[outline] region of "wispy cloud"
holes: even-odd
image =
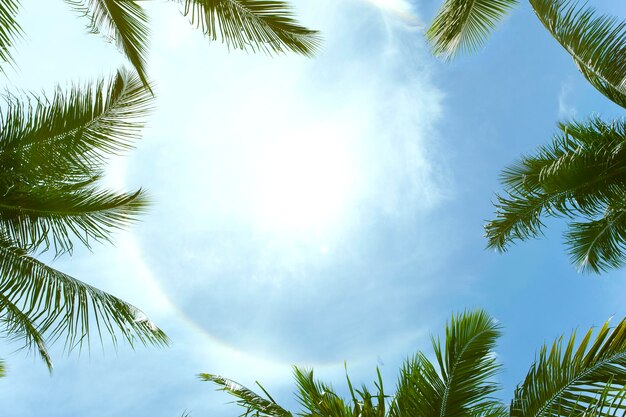
[[[576,109],[574,105],[570,103],[570,95],[572,91],[571,83],[567,82],[563,82],[561,86],[561,90],[558,99],[558,113],[560,119],[571,119],[576,116]]]

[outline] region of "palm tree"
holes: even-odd
[[[160,345],[167,344],[168,338],[141,311],[120,299],[69,276],[36,259],[35,255],[50,250],[56,256],[71,252],[77,241],[90,249],[93,242],[108,241],[112,232],[133,222],[146,206],[145,194],[141,189],[130,193],[118,193],[97,187],[108,157],[128,150],[139,135],[143,124],[142,120],[150,107],[152,97],[138,77],[127,72],[119,72],[111,81],[83,87],[76,86],[66,93],[58,89],[52,98],[32,98],[26,102],[15,96],[8,96],[5,110],[0,118],[0,278],[0,322],[4,336],[25,341],[25,346],[36,351],[51,370],[52,362],[46,346],[62,337],[68,350],[88,344],[94,332],[101,338],[103,333],[109,334],[114,344],[121,338],[133,345],[137,343]]]
[[[577,346],[575,331],[568,339],[558,338],[550,348],[543,346],[524,380],[516,389],[509,407],[493,396],[500,387],[493,379],[500,369],[494,350],[500,331],[500,325],[484,311],[478,310],[453,316],[446,328],[446,340],[432,339],[436,361],[435,365],[421,352],[406,360],[400,371],[394,395],[385,394],[380,371],[372,393],[366,386],[356,390],[347,376],[348,400],[340,397],[331,385],[315,380],[313,371],[294,367],[298,401],[303,409],[297,415],[316,417],[427,417],[435,416],[504,417],[618,416],[626,413],[626,321],[622,320],[613,330],[607,321],[592,341],[593,329],[587,332]],[[275,417],[292,417],[294,414],[282,407],[259,385],[264,395],[259,395],[231,380],[210,374],[199,374],[201,380],[210,381],[236,398],[236,403],[245,409],[244,415]]]
[[[294,18],[289,3],[279,0],[171,0],[179,5],[182,13],[211,40],[220,40],[230,48],[255,52],[262,51],[271,55],[290,51],[309,56],[315,52],[321,42],[318,32],[301,26]],[[65,0],[71,7],[88,19],[88,28],[90,32],[97,33],[114,42],[135,69],[144,85],[148,88],[147,65],[146,58],[148,53],[149,25],[148,15],[138,0]],[[0,60],[10,62],[10,47],[22,31],[15,19],[19,9],[19,0],[3,0],[0,4]]]
[[[505,197],[497,196],[496,218],[485,226],[489,246],[504,252],[511,242],[540,236],[543,226],[542,217],[561,216],[571,219],[565,237],[573,263],[581,270],[597,272],[622,266],[624,262],[626,242],[626,222],[623,217],[625,203],[622,190],[625,188],[621,148],[626,141],[623,119],[605,123],[596,117],[586,121],[562,123],[551,145],[538,148],[534,156],[526,156],[517,164],[502,173],[502,180],[506,188]],[[599,15],[591,8],[579,7],[576,0],[529,0],[534,11],[544,26],[572,57],[579,70],[589,83],[609,99],[621,107],[626,107],[626,23],[613,17]],[[516,4],[517,0],[447,0],[427,32],[435,54],[445,58],[452,58],[455,54],[473,50],[481,46],[498,21]]]

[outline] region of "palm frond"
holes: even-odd
[[[445,346],[438,340],[433,339],[435,354],[440,368],[438,373],[433,365],[422,353],[418,353],[404,364],[399,377],[397,392],[390,407],[389,417],[414,417],[474,415],[500,417],[504,406],[490,396],[500,387],[491,380],[500,368],[495,359],[494,349],[496,340],[500,336],[499,324],[481,309],[454,316],[446,328]]]
[[[542,217],[574,217],[581,216],[591,223],[607,216],[609,206],[613,207],[612,212],[621,207],[626,186],[626,123],[623,119],[608,123],[596,118],[583,123],[571,122],[559,126],[561,132],[555,136],[551,144],[539,147],[534,155],[526,156],[519,162],[503,171],[502,177],[507,197],[497,196],[496,218],[485,226],[489,246],[503,251],[514,240],[524,240],[536,237],[542,233]],[[567,237],[568,242],[573,243],[577,239],[575,234]],[[573,222],[571,227],[579,229],[580,223]],[[613,225],[614,215],[606,218]]]
[[[5,362],[2,360],[0,360],[0,378],[5,377],[6,375],[6,371]]]
[[[598,273],[623,266],[626,262],[626,204],[620,208],[608,207],[604,216],[600,219],[583,222],[571,222],[565,235],[572,261],[581,271]]]
[[[495,28],[498,22],[517,4],[517,0],[446,0],[426,33],[426,37],[430,41],[434,55],[447,59],[451,59],[459,53],[472,52],[482,47],[486,39]]]
[[[11,301],[11,298],[0,292],[0,319],[5,335],[13,340],[24,341],[24,347],[30,349],[35,349],[50,371],[53,369],[52,360],[49,354],[45,339],[32,319],[19,308],[15,303]]]
[[[108,242],[114,231],[120,229],[137,220],[138,216],[146,211],[147,201],[142,190],[132,193],[117,193],[101,191],[94,187],[90,187],[71,192],[50,187],[21,187],[19,185],[5,194],[0,200],[0,231],[4,232],[12,240],[18,242],[20,247],[34,249],[42,247],[46,250],[52,248],[57,255],[72,252],[76,239],[90,249],[92,242]]]
[[[166,345],[168,341],[167,336],[150,321],[138,309],[114,296],[84,283],[54,269],[28,255],[5,238],[0,243],[0,309],[5,327],[10,335],[24,336],[29,343],[37,348],[47,362],[49,358],[45,350],[45,341],[55,341],[64,337],[66,349],[71,350],[78,346],[89,345],[92,333],[97,333],[100,340],[106,332],[115,345],[120,336],[132,346],[139,342],[145,345]]]
[[[110,83],[100,82],[90,88],[75,87],[68,94],[58,90],[51,102],[39,98],[33,107],[11,98],[8,109],[0,121],[0,165],[3,169],[0,175],[0,230],[24,248],[53,245],[58,255],[73,248],[72,238],[77,238],[88,247],[90,240],[107,240],[110,232],[133,221],[146,205],[143,192],[119,194],[97,190],[94,185],[104,169],[104,164],[110,155],[116,155],[130,148],[139,134],[146,113],[149,109],[151,97],[137,77],[121,71]]]
[[[491,380],[496,375],[500,368],[496,361],[494,350],[497,339],[500,335],[500,325],[483,310],[468,311],[453,317],[446,327],[445,344],[443,348],[440,341],[433,338],[433,346],[439,366],[444,389],[441,393],[440,406],[437,413],[439,417],[463,415],[471,410],[478,412],[482,410],[492,410],[495,401],[489,397],[500,387]]]
[[[402,367],[398,378],[397,389],[389,408],[389,417],[429,417],[436,416],[441,407],[441,395],[445,390],[445,385],[432,363],[427,359],[423,353],[417,352],[413,357],[405,361]]]
[[[132,143],[139,138],[145,117],[150,110],[152,97],[143,88],[137,76],[121,70],[109,83],[102,80],[91,86],[75,86],[68,93],[58,89],[51,99],[44,97],[26,101],[14,96],[9,96],[7,109],[0,119],[0,164],[3,168],[2,176],[5,181],[27,180],[32,184],[56,182],[69,183],[88,180],[100,174],[108,157],[119,154],[132,148]]]
[[[337,395],[332,387],[320,381],[314,379],[313,371],[301,368],[294,367],[294,376],[298,390],[297,399],[308,415],[317,416],[351,417],[352,413],[350,408],[342,398]]]
[[[183,4],[183,14],[189,18],[191,22],[199,28],[212,40],[220,39],[230,48],[256,52],[261,51],[271,54],[292,51],[308,56],[313,55],[322,43],[318,32],[301,26],[295,19],[288,3],[278,0],[177,0]]]
[[[595,88],[617,104],[625,108],[626,100],[626,21],[621,21],[615,17],[600,15],[592,8],[581,8],[577,0],[529,0],[542,24],[567,51],[572,57],[582,73]]]
[[[626,383],[626,321],[622,320],[614,329],[610,329],[607,321],[592,341],[593,329],[589,329],[576,348],[576,335],[574,331],[569,339],[558,338],[549,349],[544,344],[536,361],[532,366],[525,380],[516,390],[511,406],[511,417],[555,417],[575,415],[584,415],[582,411],[595,409],[603,416],[610,416],[626,410],[626,406],[623,402],[624,390]],[[610,407],[614,412],[608,413]]]
[[[245,387],[232,380],[219,376],[206,373],[202,373],[197,376],[202,380],[212,382],[218,385],[218,390],[224,391],[238,399],[234,402],[246,410],[241,416],[253,415],[259,417],[263,416],[268,417],[292,417],[292,414],[281,407],[269,396],[265,390],[261,387],[269,399],[264,398]]]
[[[148,17],[138,1],[132,0],[66,0],[66,2],[81,14],[89,19],[88,29],[93,33],[98,33],[113,41],[116,45],[126,56],[135,69],[144,86],[150,90],[146,69],[146,58],[148,47],[149,30],[148,25]]]
[[[19,9],[19,0],[2,0],[0,3],[0,61],[7,63],[11,63],[12,61],[11,48],[16,39],[21,36],[22,30],[16,19]]]

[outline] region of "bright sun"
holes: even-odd
[[[259,159],[260,163],[256,172],[256,180],[254,210],[261,229],[292,233],[324,232],[331,228],[338,220],[353,190],[355,175],[353,159],[348,151],[345,136],[332,129],[318,129],[304,134],[300,132],[287,135],[275,140],[265,148]]]

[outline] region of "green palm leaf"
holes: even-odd
[[[6,336],[13,340],[19,340],[24,342],[24,347],[36,349],[40,357],[44,362],[50,371],[52,371],[52,360],[49,354],[44,337],[39,330],[38,327],[27,314],[26,314],[12,301],[10,297],[0,292],[0,323],[2,323],[3,329]],[[3,260],[3,264],[7,261]]]
[[[5,362],[2,360],[0,360],[0,378],[6,376],[6,371]]]
[[[147,202],[142,191],[122,194],[99,190],[93,186],[72,192],[51,187],[21,187],[19,185],[6,193],[0,200],[0,229],[21,246],[33,250],[42,244],[46,250],[52,246],[57,255],[67,252],[72,252],[75,238],[87,247],[91,247],[91,241],[101,242],[110,240],[111,233],[117,229],[121,229],[138,218],[145,210]]]
[[[3,167],[3,176],[27,178],[30,183],[71,182],[88,180],[100,175],[109,156],[118,155],[132,148],[132,143],[139,138],[145,117],[151,108],[152,97],[146,92],[137,76],[121,70],[113,79],[107,82],[103,80],[91,86],[75,86],[68,93],[58,89],[51,99],[44,97],[34,99],[34,103],[24,101],[14,95],[8,98],[7,108],[0,120],[0,163]]]
[[[510,9],[517,5],[517,0],[446,0],[425,35],[432,45],[434,55],[450,60],[458,53],[475,51],[481,47],[490,33],[495,29],[497,23],[508,13]]]
[[[619,105],[626,108],[626,23],[614,17],[599,15],[591,8],[578,8],[578,1],[572,0],[529,0],[535,12],[543,24],[553,36],[570,54],[581,71],[591,84],[607,97]]]
[[[184,0],[184,15],[190,18],[191,22],[202,30],[210,39],[215,40],[219,37],[231,48],[253,51],[263,51],[270,54],[292,51],[308,56],[313,55],[322,42],[317,31],[310,30],[298,24],[294,18],[290,7],[287,2],[276,0]]]
[[[0,230],[22,247],[27,248],[52,245],[58,254],[72,250],[74,237],[89,247],[91,241],[107,240],[111,231],[124,226],[135,219],[145,207],[145,199],[142,192],[119,194],[97,190],[93,185],[102,173],[107,158],[129,149],[133,141],[138,138],[151,98],[137,77],[121,71],[108,85],[101,81],[91,88],[73,88],[68,94],[58,91],[50,102],[39,98],[33,106],[11,98],[8,109],[0,123],[0,164],[3,168],[0,178]]]
[[[626,206],[619,209],[609,207],[601,219],[584,222],[573,222],[569,224],[569,229],[565,234],[566,241],[573,263],[583,270],[597,273],[622,266],[626,263]]]
[[[15,19],[18,13],[19,7],[19,0],[4,0],[0,2],[0,61],[10,63],[12,62],[12,58],[10,50],[15,40],[22,34],[22,30]]]
[[[435,353],[440,369],[443,391],[439,392],[440,398],[437,413],[439,417],[463,415],[470,410],[478,410],[491,409],[495,403],[489,396],[498,389],[498,385],[491,381],[492,377],[498,372],[500,367],[496,362],[493,350],[500,333],[500,327],[495,320],[482,310],[472,312],[466,312],[452,318],[450,323],[446,327],[445,344],[443,348],[439,339],[433,341]]]
[[[564,345],[562,338],[556,339],[549,351],[546,345],[542,348],[535,363],[531,368],[525,380],[516,390],[511,406],[511,417],[531,417],[583,415],[586,410],[600,411],[599,415],[612,416],[619,412],[624,413],[626,406],[623,402],[624,390],[626,383],[626,321],[622,320],[612,331],[607,321],[592,341],[593,328],[587,332],[577,347],[575,331]]]
[[[298,401],[305,410],[305,415],[314,416],[325,416],[348,417],[352,415],[351,409],[342,398],[337,395],[332,387],[320,381],[315,380],[313,371],[294,367],[294,376],[298,390],[297,397]]]
[[[149,32],[147,15],[141,6],[134,0],[66,0],[75,10],[89,18],[89,30],[94,33],[99,33],[115,42],[117,46],[126,56],[135,69],[144,86],[150,90],[146,69],[146,58],[148,47],[148,38]]]
[[[292,417],[292,414],[281,407],[271,398],[263,388],[259,385],[263,390],[269,399],[263,398],[247,388],[229,379],[207,373],[203,373],[198,375],[201,380],[213,382],[219,386],[219,390],[227,392],[237,398],[236,404],[246,409],[242,416],[246,416],[251,414],[255,416],[280,417]]]
[[[536,237],[542,233],[543,217],[565,217],[584,221],[572,221],[565,236],[574,263],[581,269],[596,272],[621,265],[626,235],[626,226],[621,215],[626,191],[626,121],[620,120],[608,123],[596,118],[583,123],[572,122],[560,125],[561,133],[555,136],[551,144],[539,148],[535,155],[526,156],[517,164],[503,171],[502,180],[506,188],[507,197],[497,196],[496,219],[488,223],[485,228],[489,246],[502,251],[515,240],[523,240]]]
[[[56,270],[29,256],[21,249],[15,246],[9,240],[5,239],[0,242],[0,312],[5,329],[9,335],[24,337],[29,345],[36,347],[43,359],[51,366],[45,345],[45,340],[54,341],[63,337],[67,349],[71,350],[77,346],[88,345],[94,329],[101,340],[103,333],[108,333],[116,345],[119,335],[133,346],[138,341],[143,344],[163,345],[168,343],[167,337],[135,307],[105,292],[84,283]]]

